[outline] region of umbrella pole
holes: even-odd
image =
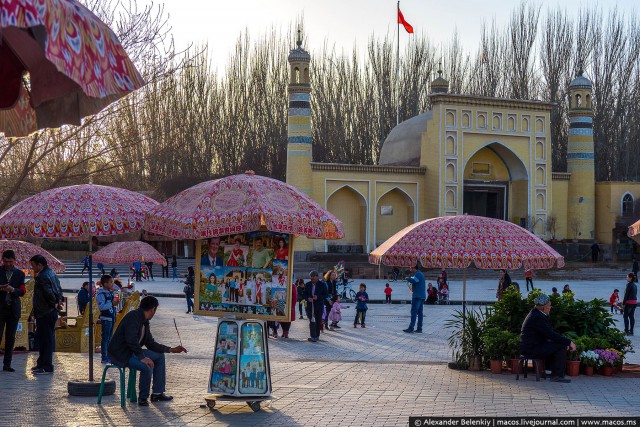
[[[466,269],[467,268],[463,269],[463,331],[466,325]]]
[[[93,295],[90,295],[89,308],[89,373],[89,381],[92,382],[94,381],[94,368],[93,364],[94,346],[94,338],[93,315]],[[90,253],[89,258],[89,281],[91,293],[93,293],[94,286],[92,285],[93,281],[92,272],[92,256]],[[90,244],[90,252],[91,250],[91,242]]]

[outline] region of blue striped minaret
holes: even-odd
[[[593,113],[592,106],[592,83],[580,73],[569,85],[569,119],[570,123],[568,139],[567,156],[567,171],[571,173],[568,190],[568,230],[571,238],[589,240],[595,238],[595,180],[594,147],[592,124]]]

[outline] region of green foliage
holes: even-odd
[[[484,353],[484,343],[482,338],[485,328],[485,324],[486,312],[474,309],[468,309],[465,314],[460,310],[454,311],[453,317],[445,322],[445,328],[451,330],[451,334],[448,339],[449,345],[453,350],[457,365],[461,368],[468,369],[470,358],[474,356],[482,356]]]

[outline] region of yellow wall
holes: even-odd
[[[375,246],[382,244],[386,240],[398,231],[413,223],[414,221],[414,208],[413,204],[406,195],[399,190],[394,189],[384,195],[379,199],[376,211],[376,223]],[[381,206],[393,206],[393,211],[392,215],[381,215]]]
[[[344,238],[336,243],[347,245],[361,245],[366,249],[366,201],[355,191],[349,187],[343,187],[332,194],[327,203],[327,209],[343,222],[345,233]]]
[[[595,208],[596,224],[596,239],[601,243],[609,244],[612,243],[612,231],[616,225],[616,218],[622,215],[621,208],[621,201],[624,194],[628,192],[632,195],[635,202],[640,196],[640,183],[634,182],[597,182],[595,186],[596,204]],[[640,219],[640,212],[634,212],[633,220]]]
[[[549,214],[554,216],[556,221],[556,239],[560,240],[569,238],[567,222],[567,211],[568,189],[569,180],[553,180],[552,184],[553,192],[553,208]]]
[[[510,221],[520,223],[515,219],[523,218],[527,218],[528,214],[528,181],[512,181],[510,189],[510,193],[509,219]]]
[[[510,181],[509,173],[503,161],[496,154],[496,153],[487,148],[482,148],[470,158],[465,167],[464,174],[464,179],[467,180],[494,181]],[[482,163],[490,163],[490,171],[489,175],[483,174],[474,174],[472,166],[473,162]]]

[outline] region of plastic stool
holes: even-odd
[[[540,374],[542,371],[542,377],[546,380],[545,363],[543,359],[536,359],[531,357],[521,356],[520,357],[518,366],[519,370],[516,376],[516,380],[520,380],[519,379],[520,372],[523,372],[524,378],[527,378],[527,373],[529,360],[531,360],[534,371],[536,375],[536,381],[539,382],[540,380]]]
[[[120,380],[120,387],[121,407],[126,407],[126,399],[129,398],[131,402],[137,402],[136,385],[136,370],[129,368],[129,375],[128,384],[126,390],[126,396],[125,398],[125,370],[127,369],[111,364],[110,364],[105,366],[103,371],[97,404],[101,404],[107,371],[112,368],[119,370]]]

